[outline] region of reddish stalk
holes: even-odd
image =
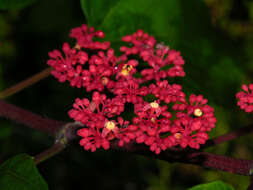
[[[15,85],[11,86],[11,87],[6,89],[1,92],[0,93],[0,99],[4,99],[12,95],[17,93],[22,90],[32,85],[49,76],[52,69],[53,68],[47,68],[42,71],[20,82]]]
[[[202,150],[203,148],[207,148],[213,146],[226,142],[230,141],[237,138],[241,136],[247,135],[251,133],[253,133],[253,124],[251,124],[247,126],[242,128],[239,128],[231,132],[217,137],[209,140],[202,146],[201,145]]]
[[[0,100],[0,116],[4,117],[11,120],[15,121],[24,125],[42,132],[44,132],[51,136],[55,136],[56,132],[61,128],[61,126],[65,124],[65,122],[53,120],[48,118],[44,118],[39,115],[33,113],[24,109],[18,107],[8,103],[2,100]]]
[[[188,149],[183,150],[181,149],[173,149],[165,151],[157,155],[151,152],[146,146],[142,145],[137,145],[134,143],[130,143],[122,148],[118,147],[116,143],[112,143],[112,149],[120,150],[142,155],[148,156],[167,161],[168,162],[178,162],[182,163],[198,165],[206,168],[224,171],[247,176],[252,175],[253,161],[251,160],[238,159],[215,154]],[[28,126],[34,129],[45,132],[52,136],[59,136],[60,141],[57,141],[55,145],[51,148],[40,154],[36,158],[36,164],[58,153],[64,149],[65,145],[77,137],[74,132],[80,124],[76,123],[70,123],[66,124],[65,122],[57,121],[52,119],[44,118],[38,115],[31,112],[7,103],[3,101],[0,101],[0,115]],[[239,135],[247,134],[246,132],[242,133],[235,131],[232,136],[228,134],[229,138],[222,138],[224,139],[215,142],[225,142],[225,139],[230,140]],[[224,134],[223,137],[227,137]],[[58,144],[62,142],[62,145]]]
[[[42,162],[48,159],[61,152],[65,147],[65,145],[63,143],[59,142],[55,144],[50,148],[39,154],[34,157],[34,163],[37,165]]]

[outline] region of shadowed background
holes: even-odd
[[[227,0],[221,2],[217,0],[208,0],[202,1],[194,0],[190,2],[181,0],[153,1],[136,0],[122,1],[113,0],[107,1],[82,1],[83,11],[79,1],[41,0],[23,9],[0,11],[0,89],[2,90],[46,68],[47,54],[54,49],[60,49],[64,42],[74,42],[68,38],[69,29],[87,23],[106,32],[106,39],[112,41],[113,47],[118,47],[121,36],[132,33],[141,28],[172,48],[180,51],[186,62],[185,66],[186,78],[170,80],[182,84],[187,96],[191,93],[202,94],[209,100],[210,105],[214,107],[217,120],[217,126],[210,134],[211,138],[246,125],[252,122],[252,116],[241,111],[236,105],[235,93],[239,90],[242,83],[248,84],[252,81],[253,65],[253,3],[249,1]],[[75,142],[62,153],[38,166],[39,170],[51,189],[58,190],[72,189],[74,187],[81,189],[118,189],[133,190],[137,189],[158,190],[172,189],[177,190],[186,189],[197,184],[220,180],[233,185],[235,189],[246,189],[248,182],[248,177],[207,170],[194,166],[179,164],[171,164],[161,161],[119,152],[98,150],[94,153],[86,152]],[[67,112],[71,107],[76,97],[84,98],[85,90],[72,88],[66,83],[59,83],[51,76],[37,84],[7,99],[7,101],[45,116],[60,120],[71,121],[68,117]],[[53,139],[45,135],[1,118],[0,129],[0,158],[1,162],[14,155],[25,152],[31,155],[36,155],[53,144]],[[252,159],[252,139],[248,136],[207,150],[216,153],[239,158]]]

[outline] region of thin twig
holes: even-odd
[[[180,150],[174,150],[169,149],[164,151],[157,155],[152,152],[144,145],[134,143],[130,143],[125,146],[121,149],[115,142],[112,146],[112,149],[120,150],[130,152],[135,154],[147,156],[173,163],[175,162],[195,165],[210,169],[223,171],[241,175],[249,176],[252,174],[253,164],[253,160],[238,159],[221,155],[217,155],[212,153],[202,152],[195,150],[189,149],[184,151]]]
[[[148,156],[159,159],[164,160],[168,162],[177,162],[198,165],[206,168],[224,171],[247,176],[252,175],[253,169],[253,161],[251,160],[238,159],[215,154],[188,149],[183,150],[181,149],[173,149],[162,152],[158,155],[151,152],[146,146],[142,145],[137,145],[134,143],[130,143],[123,147],[122,148],[117,145],[117,142],[113,142],[111,147],[112,149],[125,151],[137,154]],[[19,122],[37,130],[42,131],[54,136],[58,136],[60,140],[56,141],[56,143],[53,147],[38,155],[36,159],[36,164],[60,152],[64,149],[65,145],[70,142],[77,137],[74,131],[75,131],[80,124],[75,122],[66,124],[65,122],[56,121],[52,119],[44,118],[31,112],[27,111],[23,109],[7,103],[3,101],[0,101],[0,115]],[[239,136],[243,135],[248,134],[248,126],[245,130],[241,129],[226,135],[221,136],[219,141],[217,139],[216,143],[221,143],[226,141],[223,139],[230,140]]]
[[[247,189],[248,190],[253,190],[253,176],[251,176],[250,179],[250,183]]]
[[[78,122],[73,122],[75,123],[67,123],[63,126],[61,128],[55,135],[56,138],[55,143],[53,146],[43,152],[39,154],[34,157],[34,161],[36,165],[54,156],[64,150],[67,145],[72,141],[78,137],[76,134],[76,131],[82,124]]]
[[[66,122],[53,120],[48,118],[44,118],[27,110],[18,107],[8,103],[2,100],[0,100],[0,116],[4,117],[22,124],[34,129],[44,132],[51,136],[55,136],[55,135],[60,128],[65,124],[65,123]]]
[[[231,132],[217,137],[209,140],[203,145],[202,144],[201,149],[206,148],[220,144],[226,142],[233,140],[239,137],[253,133],[253,124],[251,124],[245,127],[239,128]]]
[[[54,156],[62,151],[65,147],[65,145],[63,143],[59,142],[55,144],[50,148],[39,154],[34,157],[34,161],[36,165],[37,165],[42,162]]]
[[[20,82],[15,85],[11,86],[11,87],[6,89],[1,92],[0,93],[0,99],[4,99],[14,94],[15,94],[20,91],[32,85],[49,76],[52,69],[53,68],[47,68],[42,71],[32,76],[25,80]]]

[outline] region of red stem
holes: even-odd
[[[15,94],[24,89],[32,85],[49,76],[52,70],[53,69],[49,67],[34,75],[30,77],[29,78],[22,81],[6,89],[1,92],[0,93],[0,98],[3,99]]]
[[[253,161],[233,158],[220,155],[216,155],[211,153],[204,152],[194,151],[190,149],[171,149],[163,152],[157,155],[149,151],[147,147],[143,145],[138,145],[134,143],[130,143],[122,148],[118,147],[115,141],[112,145],[112,149],[122,150],[137,154],[149,156],[170,162],[178,162],[197,165],[207,168],[224,171],[247,176],[251,175],[253,166]],[[0,100],[0,115],[9,119],[14,120],[37,130],[45,132],[50,135],[55,136],[60,129],[67,123],[42,117],[29,111],[17,107]],[[230,140],[247,133],[248,129],[249,130],[247,126],[246,130],[237,131],[224,135],[213,140],[213,145]],[[66,130],[68,130],[74,131],[78,125],[75,123],[71,124],[67,124]],[[72,140],[77,137],[70,135],[69,136],[66,142],[68,142]],[[68,134],[69,131],[65,131],[64,133]],[[69,134],[73,134],[70,132]]]
[[[140,145],[133,143],[129,143],[129,144],[122,149],[122,150],[137,154],[154,157],[158,159],[163,160],[169,162],[177,162],[196,165],[206,168],[223,171],[241,175],[250,176],[253,168],[253,160],[247,160],[234,158],[221,155],[211,154],[213,153],[202,152],[195,150],[188,149],[184,150],[169,150],[162,152],[158,155],[157,155],[153,153],[144,145]],[[118,144],[113,144],[111,148],[121,150],[117,145]]]
[[[65,122],[53,120],[48,118],[44,118],[39,115],[35,114],[31,112],[8,103],[2,100],[0,100],[0,116],[4,117],[22,124],[34,129],[44,132],[51,136],[55,136],[56,132],[61,128],[61,126],[65,124]]]
[[[237,138],[244,135],[247,135],[253,132],[253,124],[251,124],[245,127],[241,128],[239,128],[237,129],[232,132],[225,134],[209,140],[200,148],[206,148],[220,144]]]

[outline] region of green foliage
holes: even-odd
[[[208,10],[203,1],[193,0],[194,1],[172,0],[139,0],[117,1],[109,1],[109,3],[103,3],[99,0],[81,0],[82,8],[86,16],[87,21],[89,25],[102,30],[106,33],[106,40],[112,41],[113,45],[117,44],[123,35],[130,34],[141,29],[156,37],[158,41],[164,42],[173,48],[180,50],[186,61],[185,69],[186,73],[186,77],[182,80],[184,84],[184,88],[189,92],[200,93],[204,93],[210,97],[212,97],[211,101],[220,104],[226,104],[227,100],[220,100],[220,96],[226,92],[231,94],[232,86],[237,87],[243,79],[243,74],[242,69],[236,63],[241,61],[236,55],[240,54],[240,50],[234,45],[232,41],[221,33],[217,33],[216,29],[212,27]],[[229,75],[224,75],[225,68],[228,71]],[[233,98],[228,99],[233,101]]]
[[[5,162],[0,166],[0,189],[7,190],[48,190],[48,187],[46,183],[40,175],[36,167],[32,158],[28,155],[24,154],[21,154],[11,158]]]
[[[249,66],[252,74],[252,64],[244,65],[247,53],[243,47],[243,41],[237,41],[230,36],[216,28],[211,24],[210,10],[206,6],[204,1],[194,0],[190,1],[178,0],[139,0],[117,1],[111,1],[103,8],[104,4],[99,0],[81,0],[81,5],[89,25],[102,30],[106,33],[106,40],[112,41],[112,47],[118,47],[121,37],[128,34],[131,34],[139,29],[143,29],[146,32],[156,37],[158,42],[163,42],[173,48],[180,51],[186,61],[185,67],[186,75],[183,79],[175,79],[175,82],[182,84],[187,95],[193,93],[198,94],[202,94],[216,110],[217,121],[217,127],[209,133],[211,138],[218,135],[224,134],[235,127],[242,126],[243,121],[239,113],[240,112],[236,105],[235,94],[239,88],[247,79],[245,70],[249,71]],[[225,144],[216,148],[211,151],[219,153],[227,153],[229,149],[229,144]],[[159,181],[159,184],[167,184],[165,178],[163,182]],[[173,175],[169,169],[166,175]],[[249,54],[252,58],[252,47]],[[152,188],[157,188],[157,185],[153,185]],[[162,166],[159,173],[163,172]]]
[[[214,182],[213,182],[205,184],[198,185],[191,188],[188,190],[234,190],[234,188],[233,187],[229,185],[224,183],[225,182],[220,181],[216,181]]]
[[[101,20],[103,20],[106,15],[110,12],[114,10],[113,9],[115,6],[120,0],[111,0],[101,1],[97,1],[81,0],[81,6],[84,13],[86,17],[87,21],[87,23],[91,26],[98,26],[101,24]]]
[[[25,7],[37,1],[38,0],[0,0],[0,9],[7,10],[20,9]]]

